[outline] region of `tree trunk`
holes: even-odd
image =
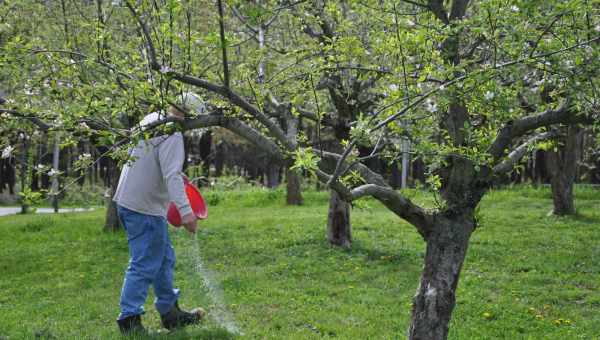
[[[567,135],[565,144],[555,151],[549,151],[547,154],[547,165],[551,178],[551,186],[553,198],[553,214],[558,215],[572,215],[576,213],[573,194],[573,188],[576,178],[578,163],[581,157],[581,147],[583,140],[583,128],[573,125],[568,127]]]
[[[407,138],[403,138],[402,143],[402,163],[401,188],[403,189],[407,188],[408,171],[409,167],[410,157],[409,153],[410,151],[410,143],[408,139]]]
[[[428,237],[424,268],[421,276],[420,283],[417,293],[413,300],[411,323],[409,330],[409,340],[446,340],[448,335],[448,327],[455,304],[457,286],[461,270],[467,251],[469,239],[475,227],[474,217],[470,213],[457,216],[447,217],[437,215],[432,233]]]
[[[52,178],[52,186],[51,190],[52,194],[52,205],[55,213],[58,213],[59,209],[59,198],[58,200],[59,184],[58,175],[54,175]],[[60,138],[58,134],[55,137],[55,141],[53,149],[53,159],[52,168],[58,171],[59,167],[60,159]]]
[[[267,187],[270,188],[276,188],[280,183],[280,167],[278,164],[271,162],[267,167]]]
[[[390,185],[391,185],[393,189],[397,189],[401,188],[402,180],[402,173],[398,167],[398,165],[397,161],[393,161],[390,165],[390,173],[391,171],[390,178]]]
[[[330,244],[346,248],[350,248],[352,240],[351,233],[350,208],[350,204],[341,199],[337,191],[331,190],[330,195],[327,230],[327,238]]]
[[[108,176],[110,177],[110,187],[107,191],[105,196],[107,209],[106,214],[104,230],[113,232],[119,230],[121,226],[117,211],[117,205],[112,199],[117,187],[120,174],[119,168],[116,163],[112,159],[109,162]]]
[[[28,166],[27,161],[28,157],[27,156],[29,148],[27,138],[23,133],[22,142],[22,152],[20,162],[21,162],[20,167],[20,175],[21,189],[20,187],[21,192],[24,192],[26,188],[27,166]],[[21,214],[26,214],[29,210],[29,206],[25,202],[22,196],[21,202],[22,200],[21,207]]]
[[[301,179],[299,175],[293,170],[287,167],[286,171],[287,189],[287,205],[303,205],[303,200],[301,188]]]

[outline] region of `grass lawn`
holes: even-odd
[[[182,290],[181,304],[188,307],[200,304],[219,317],[219,300],[226,305],[232,320],[244,332],[242,338],[297,339],[329,338],[350,339],[403,339],[409,322],[411,299],[417,288],[425,245],[413,228],[402,222],[375,201],[368,200],[352,211],[354,245],[350,251],[331,248],[325,240],[327,193],[305,192],[306,206],[285,207],[282,192],[256,189],[223,193],[207,192],[210,218],[201,224],[197,248],[185,232],[171,232],[178,257],[176,283]],[[473,236],[458,291],[457,304],[451,325],[450,339],[600,339],[600,195],[600,191],[580,188],[576,193],[579,216],[571,218],[547,217],[552,203],[548,189],[517,188],[491,192],[480,206],[481,226]],[[122,233],[108,234],[102,232],[103,210],[88,213],[0,217],[0,339],[104,339],[119,338],[115,322],[118,311],[118,298],[128,256],[126,240]],[[159,332],[159,319],[152,305],[152,296],[148,300],[144,322],[155,334],[154,338],[183,339],[235,339],[214,317],[200,326],[173,333]],[[208,289],[197,269],[197,249],[215,287]],[[420,192],[408,192],[417,201],[427,203],[433,201]]]

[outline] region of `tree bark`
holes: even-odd
[[[29,146],[27,138],[23,133],[22,142],[22,153],[20,157],[20,175],[21,189],[20,187],[21,192],[24,192],[26,187],[27,168],[28,164],[27,162]],[[29,210],[29,206],[26,204],[24,199],[22,197],[21,210],[21,214],[26,214]]]
[[[271,163],[267,165],[267,172],[266,176],[267,180],[267,187],[272,189],[277,187],[280,183],[280,167],[278,164],[271,162]]]
[[[301,179],[299,175],[293,170],[287,167],[286,171],[287,187],[287,205],[303,205],[303,199],[301,189]]]
[[[420,281],[420,285],[413,300],[411,323],[409,330],[409,340],[446,340],[448,335],[448,327],[456,300],[456,291],[461,270],[467,251],[469,239],[475,227],[475,221],[471,214],[466,213],[461,215],[448,217],[440,215],[435,217],[434,226],[432,234],[428,236],[424,267]]]
[[[122,227],[118,216],[116,203],[112,199],[117,187],[120,174],[119,168],[116,163],[112,160],[110,160],[108,173],[110,180],[110,187],[107,192],[105,196],[107,209],[106,213],[104,230],[113,232],[118,230]]]
[[[52,178],[52,190],[51,188],[52,196],[52,206],[56,214],[59,210],[59,200],[58,196],[59,188],[59,184],[58,175],[54,175]],[[58,171],[59,167],[60,159],[60,137],[58,133],[55,137],[55,140],[53,148],[53,159],[52,168]]]
[[[327,238],[330,244],[346,248],[350,248],[352,240],[351,235],[350,204],[343,200],[336,191],[331,190],[330,195],[327,230]]]
[[[547,154],[547,166],[551,176],[551,185],[553,200],[553,214],[561,216],[566,215],[572,215],[576,213],[573,194],[573,187],[576,179],[578,164],[581,157],[581,146],[583,142],[583,134],[584,130],[580,127],[572,124],[568,129],[565,143],[556,150],[549,151]]]

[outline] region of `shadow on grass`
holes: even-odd
[[[187,339],[196,339],[225,340],[234,339],[238,336],[227,331],[227,330],[219,328],[212,329],[184,329],[168,332],[150,331],[150,333],[146,335],[125,336],[121,339],[133,339],[137,340],[156,339],[182,340]]]
[[[579,222],[586,224],[591,224],[596,225],[600,224],[600,219],[596,216],[592,216],[585,214],[580,213],[578,212],[575,216],[561,217],[566,219],[568,218],[573,220]]]
[[[424,256],[423,252],[416,252],[412,249],[407,249],[403,247],[391,250],[385,250],[367,247],[364,243],[357,240],[358,241],[354,241],[350,249],[338,249],[349,255],[361,255],[366,257],[367,261],[376,261],[397,263],[414,264],[416,259],[420,259]]]
[[[21,228],[21,231],[26,232],[39,232],[51,227],[55,225],[55,219],[50,217],[45,216],[43,217],[38,218],[40,219],[35,219],[28,222]]]

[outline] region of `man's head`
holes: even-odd
[[[176,97],[175,102],[170,106],[169,113],[174,116],[183,119],[187,113],[194,114],[192,115],[204,113],[205,109],[205,105],[201,98],[197,95],[191,92],[184,92]]]

